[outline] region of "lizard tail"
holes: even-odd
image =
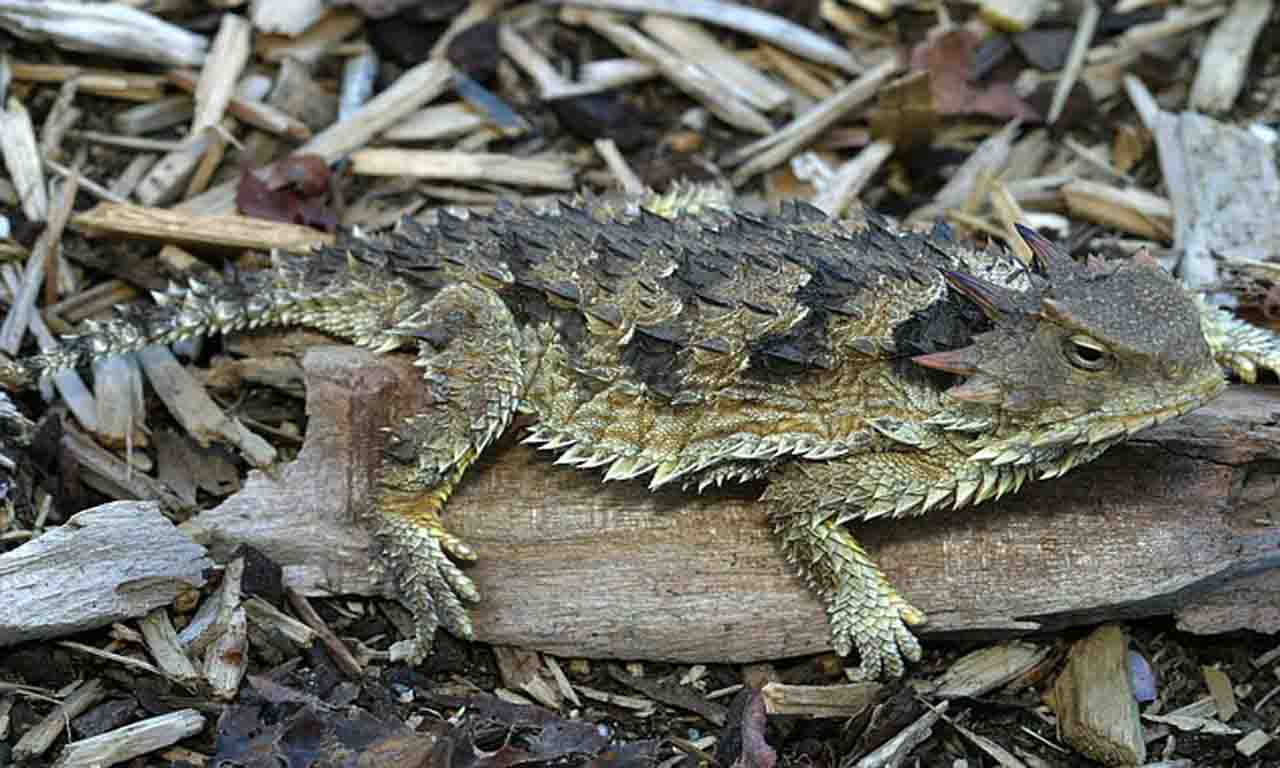
[[[280,320],[264,310],[263,302],[255,299],[253,290],[265,287],[240,281],[217,286],[209,286],[193,280],[188,289],[173,285],[165,292],[153,291],[154,305],[136,304],[117,307],[117,316],[108,321],[86,320],[75,335],[63,336],[59,347],[28,358],[13,360],[0,353],[0,389],[15,391],[32,388],[43,379],[63,371],[78,368],[107,357],[135,352],[155,344],[165,344],[271,324]]]

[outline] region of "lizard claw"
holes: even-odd
[[[393,516],[387,516],[379,533],[384,557],[396,579],[397,598],[409,608],[415,620],[415,647],[409,657],[414,663],[422,662],[432,647],[436,630],[441,627],[460,639],[471,640],[474,633],[466,605],[480,601],[480,594],[474,583],[451,558],[450,553],[462,560],[474,560],[474,553],[466,544],[442,528],[424,526]]]
[[[860,668],[851,675],[856,680],[872,681],[883,678],[901,678],[908,662],[918,662],[922,655],[921,645],[909,627],[926,623],[926,614],[905,601],[885,580],[877,584],[857,585],[848,582],[841,586],[828,607],[834,648],[839,655],[846,656],[856,647],[860,658]]]

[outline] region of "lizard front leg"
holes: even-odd
[[[376,510],[380,518],[377,533],[384,567],[389,570],[399,600],[411,610],[417,625],[413,661],[420,661],[430,648],[436,629],[441,626],[460,638],[471,639],[472,629],[465,604],[479,601],[479,591],[454,561],[474,561],[476,552],[445,528],[440,513],[456,485],[473,462],[509,425],[526,383],[526,354],[518,325],[501,299],[491,290],[459,283],[442,289],[424,308],[398,325],[394,332],[419,339],[418,367],[422,368],[431,400],[427,409],[392,428],[378,480]]]
[[[907,602],[844,525],[845,521],[921,514],[931,508],[957,502],[957,492],[969,498],[959,499],[963,504],[999,494],[998,483],[987,490],[982,482],[983,471],[941,442],[930,453],[894,452],[854,455],[822,462],[793,461],[783,466],[772,479],[763,497],[773,526],[788,560],[826,604],[834,649],[843,657],[856,647],[860,656],[860,676],[865,679],[902,676],[907,661],[919,661],[921,649],[910,628],[926,622],[925,614]],[[984,489],[981,495],[965,488]]]

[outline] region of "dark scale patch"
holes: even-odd
[[[648,328],[637,328],[631,339],[622,350],[621,360],[634,374],[636,380],[642,382],[654,393],[664,398],[673,398],[680,390],[681,381],[678,354],[683,345],[675,335],[676,329],[667,324]]]
[[[827,312],[814,309],[800,322],[786,332],[764,335],[751,345],[749,364],[746,375],[750,377],[771,380],[801,376],[816,369],[828,369],[834,364],[827,332]]]
[[[914,313],[911,318],[894,329],[893,340],[899,355],[894,361],[894,372],[908,380],[927,384],[938,389],[948,388],[958,380],[956,375],[915,365],[910,358],[916,355],[955,349],[970,345],[974,336],[991,330],[993,324],[973,302],[953,289],[949,288],[944,296],[927,307]]]

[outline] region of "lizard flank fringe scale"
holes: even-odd
[[[431,229],[409,222],[384,239],[351,238],[303,257],[277,253],[273,269],[156,294],[154,305],[128,307],[112,322],[92,325],[55,352],[15,362],[0,356],[0,387],[31,387],[41,376],[154,344],[266,326],[305,325],[380,351],[412,349],[432,398],[429,408],[390,429],[375,502],[382,562],[417,622],[416,659],[428,651],[437,627],[470,638],[467,608],[481,597],[460,565],[480,555],[446,529],[440,514],[457,482],[519,412],[533,419],[526,441],[558,455],[557,462],[597,471],[607,480],[643,479],[652,488],[766,480],[762,500],[785,557],[827,605],[833,646],[842,655],[858,650],[863,677],[900,676],[921,649],[911,629],[925,618],[895,590],[845,524],[975,505],[1087,462],[1136,431],[1187,412],[1219,394],[1225,387],[1222,366],[1251,381],[1259,368],[1280,369],[1280,345],[1274,337],[1204,305],[1149,259],[1078,264],[1033,231],[1020,230],[1036,259],[1028,266],[1006,253],[965,247],[942,226],[927,234],[897,230],[871,213],[858,222],[836,221],[801,203],[763,217],[719,208],[710,190],[693,188],[628,204],[581,203],[538,213],[503,204],[493,215],[440,216]]]

